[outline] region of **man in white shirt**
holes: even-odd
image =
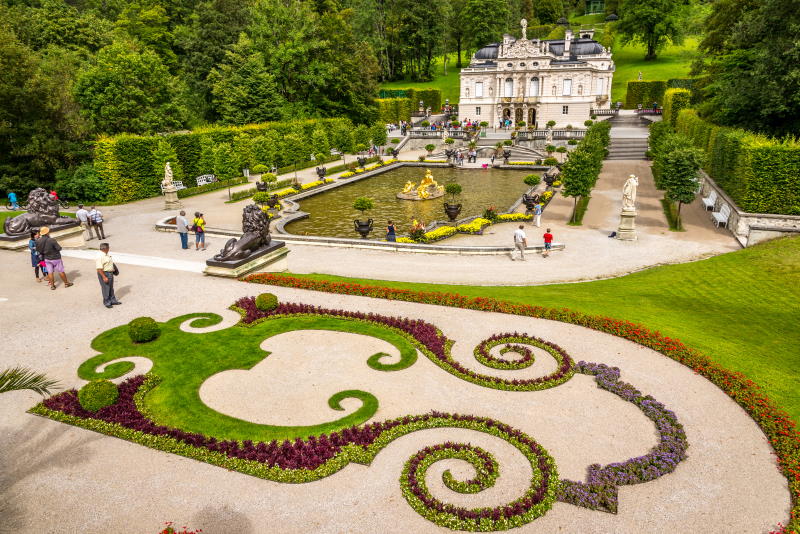
[[[181,241],[181,245],[183,250],[189,249],[188,242],[188,221],[185,217],[186,214],[185,211],[181,210],[176,218],[176,231],[179,235]]]
[[[94,228],[98,239],[105,239],[103,224],[103,219],[102,212],[94,206],[92,206],[88,214],[91,226]]]
[[[518,229],[514,233],[514,240],[515,248],[520,251],[520,256],[522,261],[526,261],[524,255],[524,251],[527,246],[527,239],[526,235],[524,231],[524,226],[520,225]],[[512,261],[514,261],[514,253],[512,250],[511,257]]]
[[[76,213],[76,217],[80,224],[82,230],[86,231],[88,235],[87,240],[92,240],[92,235],[90,225],[89,216],[89,212],[85,209],[83,204],[79,204]]]
[[[96,268],[101,289],[104,304],[106,308],[111,308],[122,303],[116,299],[113,286],[114,282],[114,272],[115,268],[113,260],[109,253],[110,248],[108,243],[100,243],[100,250],[96,259]]]

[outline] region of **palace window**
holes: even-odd
[[[476,112],[476,116],[480,116],[481,114],[481,107],[476,107],[475,110],[476,108],[475,114]]]
[[[476,82],[475,85],[475,96],[476,98],[483,97],[483,82]]]
[[[602,78],[598,78],[596,82],[596,92],[599,96],[604,94],[604,79]]]
[[[539,78],[532,78],[531,81],[530,96],[539,96]]]
[[[514,91],[513,83],[513,79],[508,77],[505,81],[505,91],[504,96],[507,97],[513,97],[513,89]]]
[[[571,95],[572,89],[572,80],[570,79],[564,79],[563,82],[563,95]]]
[[[562,114],[564,115],[568,115],[569,110],[569,106],[565,105],[563,106],[562,107]]]

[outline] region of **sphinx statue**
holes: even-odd
[[[10,236],[19,236],[27,234],[43,226],[50,227],[52,231],[62,227],[76,224],[76,219],[69,217],[63,217],[58,214],[59,202],[43,188],[37,188],[30,192],[28,198],[28,212],[15,217],[6,219],[4,225],[4,233]]]
[[[243,236],[239,239],[233,238],[228,241],[220,252],[212,258],[216,261],[235,261],[245,259],[259,250],[270,245],[271,241],[271,236],[269,228],[269,217],[255,203],[244,207],[242,219]]]

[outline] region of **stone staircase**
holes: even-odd
[[[646,159],[646,152],[648,148],[648,130],[647,126],[649,122],[643,120],[638,116],[630,114],[621,114],[610,119],[611,126],[609,153],[606,159],[611,160],[642,160]]]

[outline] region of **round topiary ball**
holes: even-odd
[[[112,382],[108,380],[95,380],[88,383],[81,388],[78,393],[78,399],[82,408],[91,412],[96,412],[105,407],[112,405],[117,401],[119,394],[117,386]]]
[[[278,304],[278,298],[274,294],[268,293],[262,293],[257,296],[255,300],[256,307],[260,310],[266,312],[271,311],[277,308]]]
[[[134,343],[145,343],[153,340],[159,337],[160,333],[160,328],[157,322],[153,319],[149,317],[140,317],[131,321],[128,325],[128,332],[129,336]]]

